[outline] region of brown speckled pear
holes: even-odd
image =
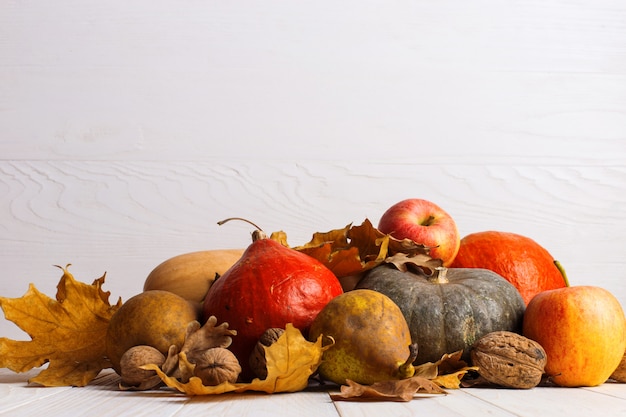
[[[323,361],[318,369],[322,377],[338,384],[346,384],[346,378],[361,384],[371,384],[378,381],[407,378],[413,376],[414,370],[412,363],[416,354],[416,347],[411,345],[410,330],[400,309],[389,297],[372,290],[363,289],[348,292],[336,297],[317,315],[310,328],[309,339],[316,340],[321,334],[325,344],[335,342],[323,354]]]

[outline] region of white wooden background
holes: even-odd
[[[314,231],[325,231],[369,219],[375,223],[387,207],[403,198],[418,197],[435,201],[454,216],[462,234],[489,229],[517,232],[536,239],[566,266],[572,283],[598,285],[610,289],[626,306],[626,3],[621,0],[510,0],[284,1],[58,0],[52,2],[0,1],[0,296],[20,297],[31,282],[52,297],[61,272],[51,265],[72,263],[73,274],[87,283],[107,272],[105,288],[124,300],[140,291],[147,273],[162,260],[187,251],[247,246],[252,228],[244,224],[215,224],[230,215],[247,217],[268,231],[285,230],[292,245],[306,243]],[[0,324],[0,336],[24,338],[21,331],[4,319]]]

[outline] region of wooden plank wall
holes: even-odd
[[[127,298],[140,291],[148,271],[168,257],[194,250],[247,246],[251,229],[246,224],[215,225],[221,219],[235,215],[251,219],[267,231],[284,230],[294,246],[308,241],[312,233],[379,218],[387,207],[403,198],[420,197],[435,201],[454,216],[463,234],[490,229],[522,233],[538,241],[566,266],[572,283],[599,285],[611,290],[626,306],[626,3],[617,0],[479,1],[231,1],[62,1],[0,3],[0,296],[22,296],[30,282],[52,297],[61,271],[52,266],[70,264],[76,278],[89,282],[105,273],[112,299]],[[0,334],[15,337],[20,331],[3,321]]]

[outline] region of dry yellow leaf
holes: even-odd
[[[57,286],[56,301],[39,292],[32,283],[25,295],[20,298],[8,298],[0,297],[0,304],[7,320],[12,321],[31,337],[31,341],[17,341],[6,338],[0,338],[0,366],[16,372],[24,372],[49,362],[48,367],[28,381],[46,386],[85,386],[103,369],[110,366],[105,354],[105,337],[110,318],[121,304],[121,300],[115,305],[111,306],[108,301],[110,293],[101,290],[106,276],[97,279],[90,285],[76,281],[66,267]]]
[[[477,371],[479,367],[466,367],[460,370],[447,374],[438,376],[432,380],[432,382],[444,388],[451,389],[460,389],[463,377],[471,370]]]
[[[452,389],[456,389],[460,388],[462,378],[471,370],[478,370],[478,368],[468,366],[466,362],[460,359],[464,351],[460,350],[452,353],[445,354],[436,362],[427,362],[416,367],[415,376],[421,376],[430,380],[443,388]]]
[[[216,386],[204,386],[199,378],[192,376],[186,384],[173,377],[168,377],[157,365],[148,365],[143,368],[155,370],[166,385],[188,395],[202,395],[219,394],[229,392],[257,391],[269,393],[301,391],[307,387],[309,378],[317,369],[321,361],[322,353],[326,349],[322,347],[321,337],[315,342],[310,342],[304,338],[299,330],[288,323],[285,331],[275,343],[265,348],[268,373],[267,378],[262,380],[257,378],[248,383],[231,383],[225,382]],[[185,364],[186,356],[181,353],[180,360],[184,365],[193,367],[193,364]]]

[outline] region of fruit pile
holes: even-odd
[[[6,317],[32,335],[31,343],[0,339],[0,366],[19,372],[50,362],[50,367],[32,381],[45,385],[87,385],[102,369],[111,368],[120,375],[120,389],[147,390],[166,385],[191,395],[251,390],[272,392],[304,390],[313,378],[342,386],[341,398],[363,395],[385,397],[388,390],[409,400],[416,391],[439,392],[444,388],[492,385],[513,388],[532,388],[541,383],[570,387],[599,385],[611,378],[625,383],[626,319],[618,300],[607,290],[593,286],[570,286],[563,269],[542,246],[527,237],[500,231],[477,232],[461,238],[454,219],[436,204],[422,199],[408,199],[391,206],[382,216],[376,228],[367,220],[361,225],[315,234],[309,244],[290,248],[282,231],[268,236],[253,223],[252,243],[245,249],[213,250],[183,254],[164,261],[153,269],[145,280],[143,292],[115,305],[108,304],[108,293],[102,292],[103,277],[90,286],[76,282],[65,267],[56,301],[47,299],[32,287],[22,299],[0,299]],[[42,323],[55,323],[66,332],[55,339]],[[52,344],[62,349],[54,358],[43,352]],[[18,349],[31,352],[28,363],[13,353]],[[44,309],[55,312],[52,317],[40,317]]]

